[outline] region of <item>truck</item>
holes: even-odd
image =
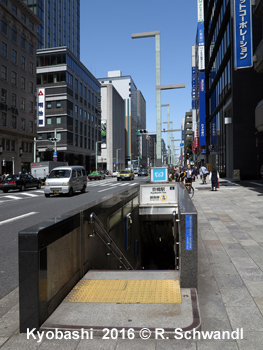
[[[45,182],[45,180],[48,175],[53,168],[63,166],[68,166],[68,164],[67,162],[49,161],[46,161],[42,162],[36,162],[31,164],[31,175],[36,178],[41,179],[43,185]]]

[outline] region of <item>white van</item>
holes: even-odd
[[[67,194],[71,197],[76,191],[80,191],[84,194],[86,189],[87,183],[87,177],[86,172],[83,166],[60,166],[62,167],[57,167],[52,170],[46,179],[45,184],[44,191],[45,197],[48,197],[52,194]]]

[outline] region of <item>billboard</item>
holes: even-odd
[[[206,145],[206,120],[205,101],[205,74],[204,72],[200,72],[199,75],[199,127],[200,137],[199,142],[200,140],[200,145],[202,146]]]
[[[235,60],[234,65],[235,69],[247,68],[252,67],[253,63],[252,33],[252,21],[251,4],[251,0],[234,0],[234,46]]]
[[[45,125],[45,88],[40,88],[42,89],[37,89],[37,127],[44,127]]]
[[[107,121],[101,121],[101,149],[106,149],[107,147],[106,139],[107,133]]]

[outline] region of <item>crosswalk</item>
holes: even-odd
[[[88,179],[87,186],[87,191],[93,187],[97,187],[99,193],[102,192],[102,193],[112,189],[116,187],[135,186],[136,184],[138,184],[133,181],[126,181],[120,182],[115,178],[107,178],[102,180],[96,181],[97,180],[89,181]],[[0,191],[0,205],[5,202],[8,201],[17,201],[31,198],[40,197],[44,197],[44,189],[43,187],[40,189],[36,190],[22,191],[24,192],[15,191],[11,191],[7,193],[2,193],[4,192]]]

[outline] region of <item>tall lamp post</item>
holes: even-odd
[[[161,166],[162,161],[161,150],[161,123],[162,125],[161,118],[161,94],[160,89],[157,89],[157,86],[160,86],[161,82],[161,73],[160,52],[160,31],[151,31],[153,32],[148,32],[132,34],[132,39],[142,38],[149,37],[155,37],[155,43],[156,65],[156,159],[156,164],[157,166]]]
[[[103,141],[96,141],[96,165],[95,163],[96,167],[96,171],[97,171],[97,167],[98,153],[98,143],[101,143]]]
[[[117,171],[119,167],[118,166],[118,151],[122,149],[116,149],[116,169]]]

